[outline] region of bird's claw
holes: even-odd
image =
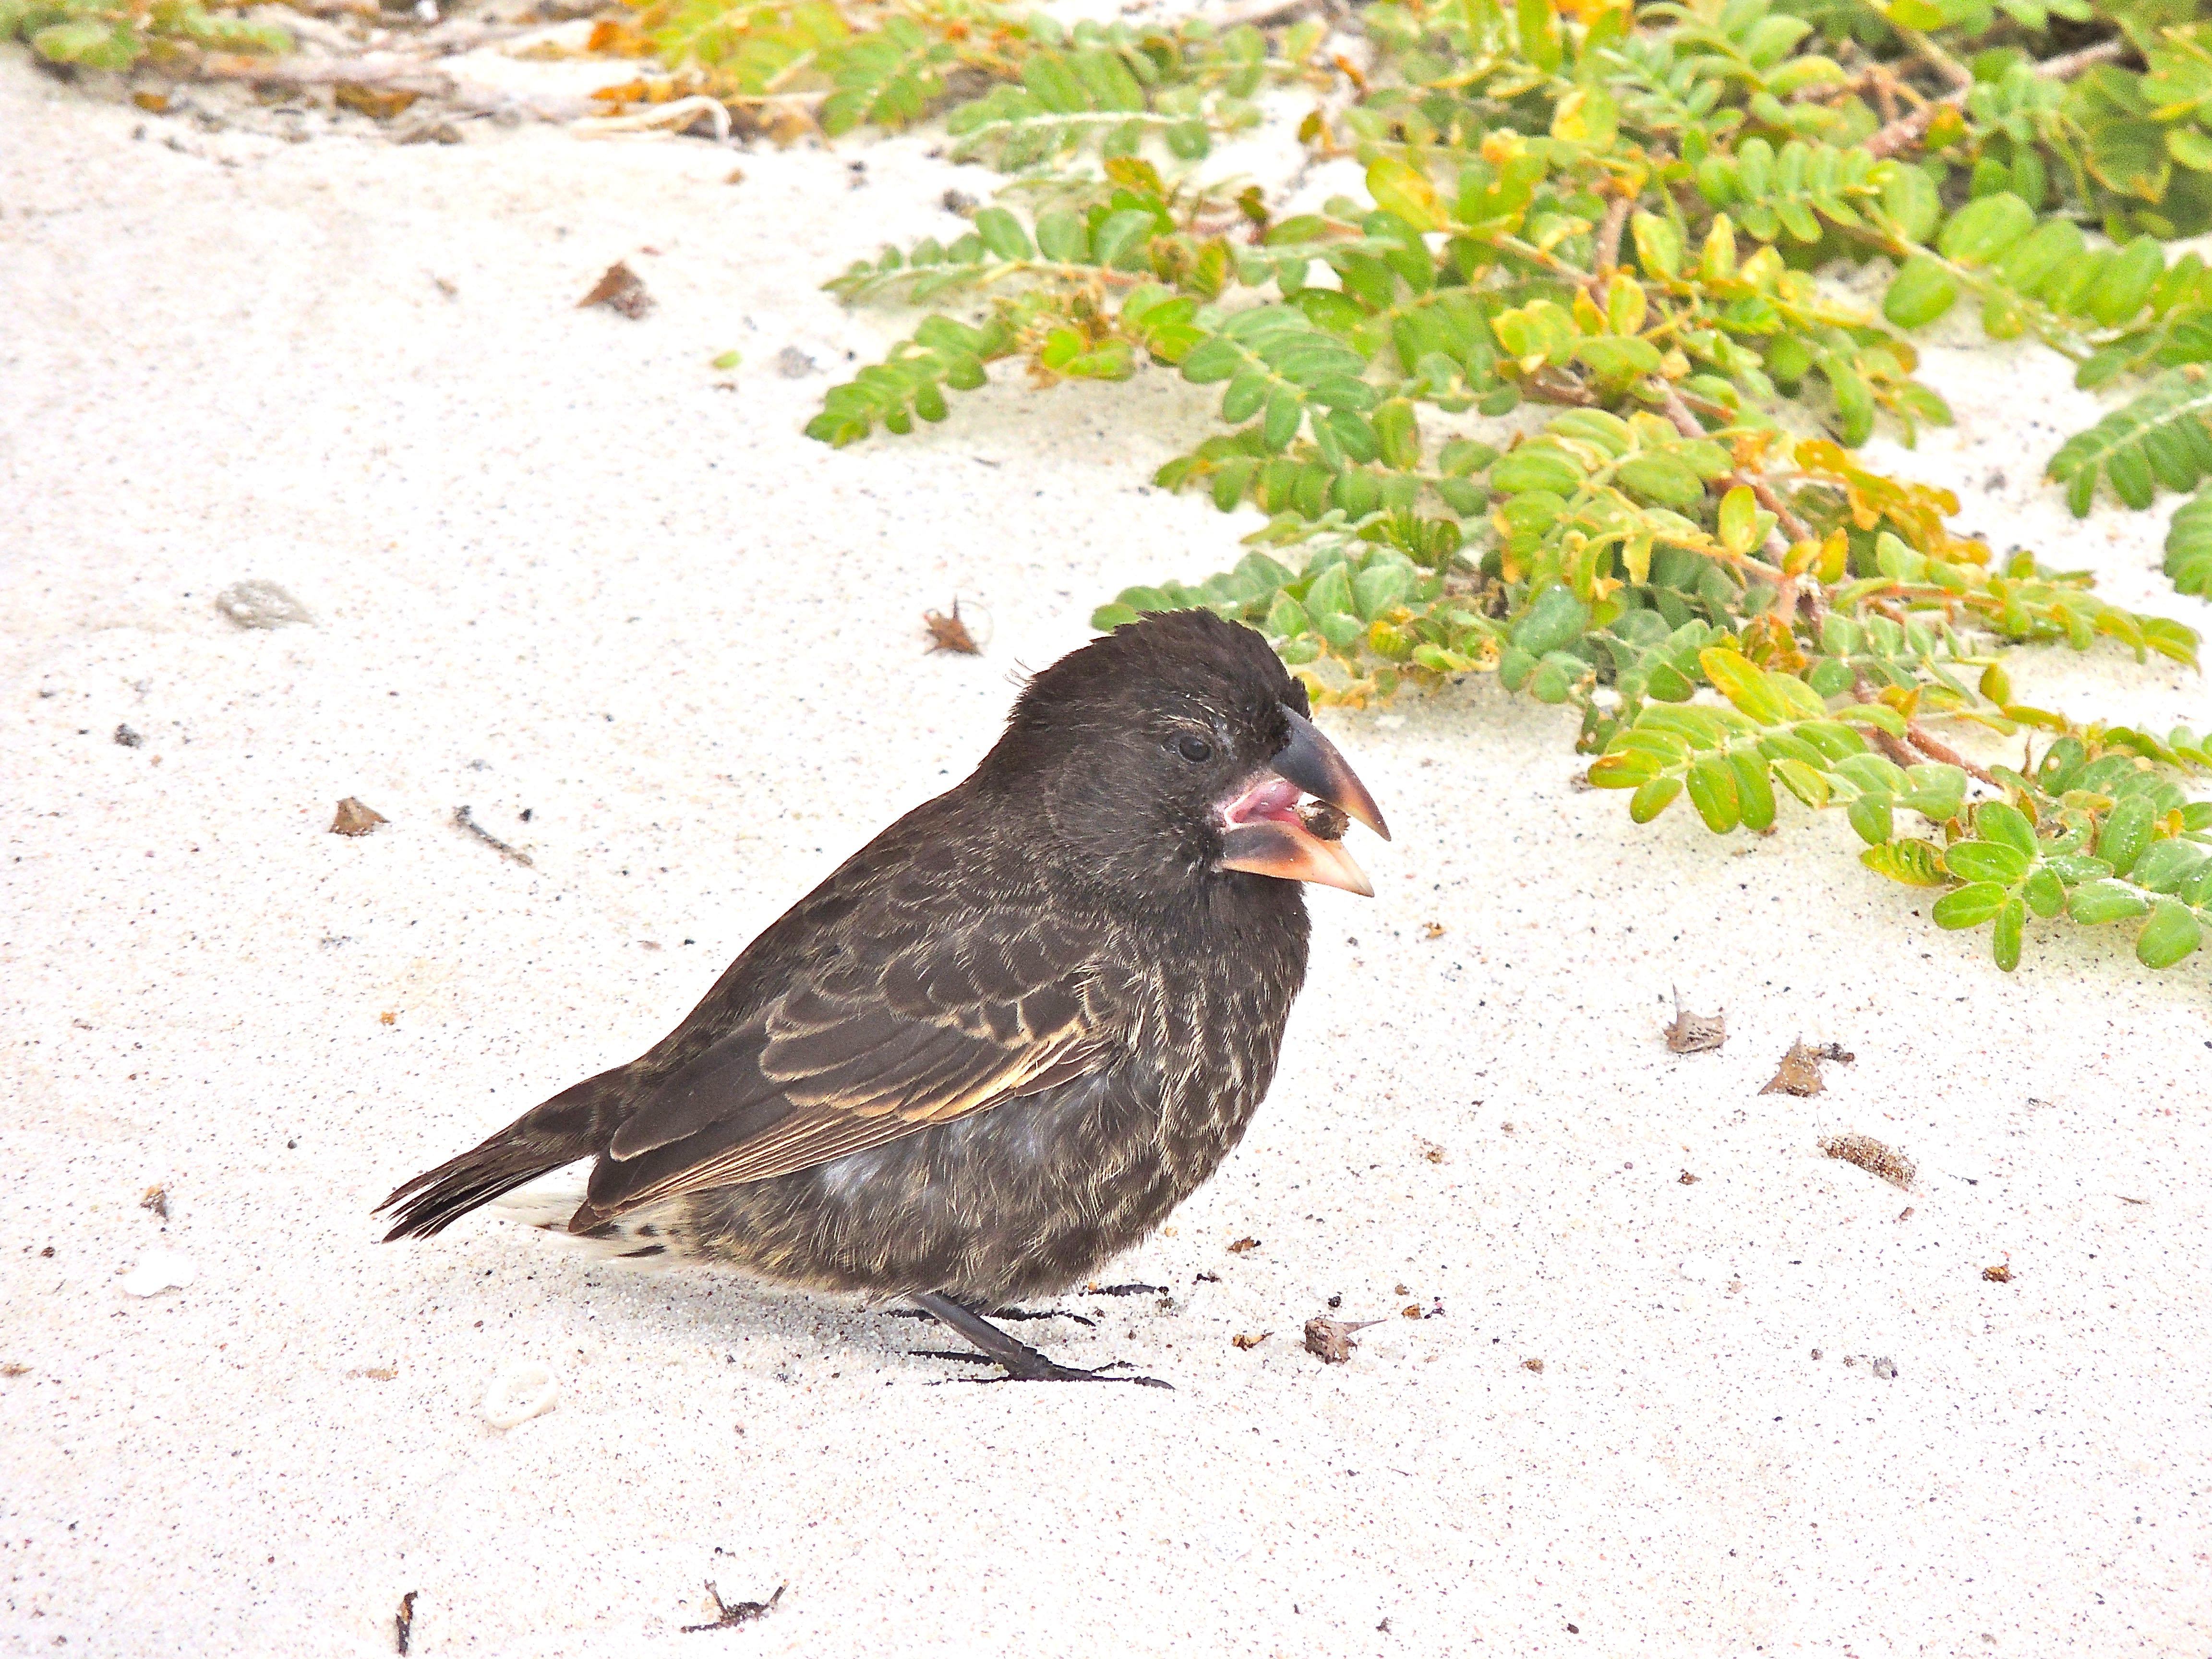
[[[1017,1381],[1124,1382],[1172,1389],[1173,1385],[1161,1379],[1139,1375],[1110,1376],[1105,1373],[1129,1370],[1129,1362],[1115,1360],[1095,1369],[1066,1367],[1037,1354],[1028,1359],[1006,1360],[979,1353],[949,1351],[914,1350],[910,1354],[994,1367],[1000,1373],[997,1376],[939,1379],[940,1382],[960,1381],[979,1383],[994,1383]]]

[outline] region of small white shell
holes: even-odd
[[[558,1383],[550,1367],[542,1362],[526,1361],[509,1364],[495,1377],[484,1396],[480,1408],[485,1419],[495,1429],[507,1430],[553,1408],[558,1399]]]
[[[190,1261],[176,1252],[165,1249],[152,1249],[120,1282],[122,1289],[131,1296],[143,1297],[153,1296],[168,1289],[188,1287],[193,1281],[197,1271]]]

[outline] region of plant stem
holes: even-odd
[[[1922,31],[1897,23],[1893,20],[1889,25],[1914,54],[1935,68],[1960,93],[1971,88],[1974,77],[1970,70]]]
[[[1917,723],[1909,723],[1906,729],[1906,739],[1931,760],[1958,767],[1979,781],[1993,788],[2000,787],[1996,779],[1988,770],[1939,740]]]
[[[1876,158],[1887,158],[1918,144],[1941,110],[1962,106],[1971,86],[1970,82],[1905,117],[1889,122],[1866,140],[1863,148]],[[2130,49],[2124,39],[2117,38],[2036,64],[2036,73],[2044,79],[2069,80],[2100,64],[2112,62],[2126,55]]]

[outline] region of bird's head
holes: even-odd
[[[1308,696],[1257,632],[1201,610],[1150,614],[1066,656],[1029,681],[984,769],[1000,787],[1026,793],[1043,807],[1055,852],[1071,873],[1133,898],[1171,899],[1237,872],[1330,885],[1371,897],[1373,889],[1340,839],[1349,817],[1389,838],[1380,809],[1340,754],[1310,722]]]

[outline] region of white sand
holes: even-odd
[[[394,1183],[665,1030],[757,928],[891,817],[964,773],[994,733],[1013,671],[1079,643],[1091,607],[1125,583],[1224,564],[1237,526],[1143,481],[1203,427],[1208,395],[1155,371],[1121,388],[991,388],[926,435],[834,453],[799,436],[823,385],[769,367],[793,343],[826,363],[890,337],[815,288],[883,237],[951,233],[924,141],[785,155],[477,127],[464,148],[165,134],[30,73],[11,47],[0,76],[0,426],[7,1073],[0,1122],[0,1648],[12,1653],[385,1654],[409,1590],[418,1653],[1149,1654],[2198,1653],[2211,1641],[2205,969],[2149,975],[2118,940],[2036,929],[2014,976],[1923,920],[1925,896],[1865,877],[1837,818],[1718,843],[1680,811],[1639,831],[1617,797],[1571,788],[1570,721],[1486,684],[1331,722],[1399,834],[1361,847],[1382,897],[1316,894],[1316,957],[1273,1097],[1228,1169],[1115,1274],[1173,1286],[1173,1304],[1070,1297],[1099,1325],[1022,1328],[1072,1363],[1127,1358],[1177,1389],[945,1386],[925,1328],[687,1273],[629,1274],[486,1220],[423,1247],[383,1248],[369,1209]],[[1909,465],[1967,494],[1966,523],[2097,568],[2113,597],[2207,624],[2153,569],[2162,514],[2070,521],[2034,475],[2058,437],[2094,413],[2049,357],[1930,351],[1961,419]],[[2160,724],[2212,714],[2193,672],[2021,653],[2022,695]],[[216,614],[215,592],[247,576],[289,586],[318,625],[248,634]],[[1755,1092],[1798,1033],[1856,1051],[1813,1101]],[[985,659],[922,654],[918,612],[961,596],[992,614]],[[1919,1161],[1909,1196],[1816,1152],[1834,1131],[1877,1134]],[[1300,1352],[1298,1328],[1332,1295],[1379,1325],[1341,1368]],[[1675,1060],[1659,1040],[1670,983],[1731,1026],[1721,1054]],[[574,301],[621,256],[661,301],[640,324]],[[526,1405],[532,1364],[555,1373],[558,1404],[501,1433],[479,1411],[495,1382]],[[733,1601],[790,1589],[763,1623],[696,1636],[709,1578]],[[191,1285],[137,1299],[118,1277],[165,1248],[192,1264]],[[536,859],[523,869],[450,825],[460,804]],[[325,833],[349,793],[392,820],[362,841]],[[733,393],[707,360],[744,350]]]

